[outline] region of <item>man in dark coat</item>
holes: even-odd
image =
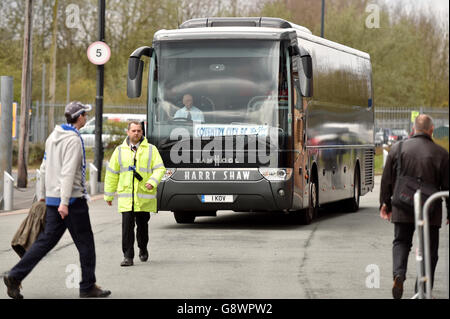
[[[444,149],[433,142],[432,137],[434,128],[431,117],[425,114],[421,114],[415,119],[414,130],[415,134],[410,138],[402,142],[401,157],[401,165],[402,175],[420,178],[423,182],[434,186],[439,190],[449,190],[449,153]],[[390,204],[396,180],[400,143],[396,143],[391,149],[387,158],[381,181],[380,200],[380,217],[394,223],[393,260],[393,272],[394,282],[392,290],[394,299],[400,299],[403,292],[403,283],[406,278],[407,263],[415,228],[414,213],[406,212]],[[430,241],[430,247],[432,274],[431,282],[433,286],[435,269],[438,259],[439,231],[442,221],[442,212],[441,205],[434,205],[434,209],[430,213],[429,217]]]

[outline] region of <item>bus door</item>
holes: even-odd
[[[304,200],[308,198],[307,181],[305,177],[307,174],[307,160],[305,144],[305,132],[306,126],[305,119],[306,119],[303,106],[303,102],[304,100],[300,92],[298,75],[294,67],[293,78],[294,97],[293,101],[294,111],[294,118],[294,135],[294,168],[293,172],[294,182],[294,191],[293,202],[294,208],[299,209],[304,208],[304,204],[308,205],[307,201]]]

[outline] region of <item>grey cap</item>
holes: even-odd
[[[92,106],[89,104],[84,104],[78,101],[73,101],[66,105],[65,110],[65,115],[70,115],[72,119],[76,118],[77,117],[84,112],[88,112],[92,110]]]

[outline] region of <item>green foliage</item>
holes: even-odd
[[[293,16],[291,12],[286,6],[285,1],[281,0],[276,0],[278,1],[270,2],[266,3],[263,7],[260,13],[260,16],[267,17],[274,17],[281,18],[286,20],[291,21],[293,20]]]
[[[401,8],[381,0],[326,0],[325,37],[371,54],[376,105],[419,105],[448,107],[449,93],[449,45],[448,22],[441,22],[428,12],[414,8],[409,14]],[[128,99],[126,95],[126,79],[129,54],[138,47],[151,44],[153,35],[157,30],[177,28],[179,24],[188,19],[211,16],[258,16],[279,17],[307,27],[316,35],[320,34],[321,0],[267,0],[247,2],[242,1],[176,0],[146,1],[142,0],[107,0],[106,40],[112,51],[111,59],[105,66],[104,104],[145,104],[146,94],[138,99]],[[58,33],[56,101],[65,103],[66,95],[67,63],[71,64],[71,98],[93,103],[96,95],[96,66],[90,63],[85,54],[89,44],[97,40],[97,0],[58,0]],[[14,79],[14,100],[20,102],[22,63],[21,59],[23,47],[23,20],[24,1],[6,0],[0,2],[0,65],[1,75],[11,75]],[[41,100],[42,63],[46,64],[46,98],[48,102],[50,48],[52,31],[52,11],[53,1],[34,1],[32,101]],[[378,4],[380,9],[380,27],[368,29],[365,22],[370,13],[365,11],[369,3]],[[67,27],[65,10],[70,3],[79,7],[80,22],[76,29]],[[147,62],[144,77],[148,69]]]
[[[380,154],[376,154],[375,156],[374,167],[374,174],[377,175],[382,175],[383,169],[383,156],[382,151]]]
[[[42,162],[44,155],[45,149],[45,145],[42,143],[30,143],[29,145],[28,158],[28,164],[27,164],[29,168],[39,168]],[[13,141],[13,145],[12,164],[13,167],[17,167],[18,149],[18,143],[17,141]]]
[[[448,151],[449,151],[449,138],[448,136],[445,138],[437,139],[433,139],[434,142],[438,145],[439,145]]]
[[[368,1],[340,1],[341,6],[330,6],[326,15],[325,37],[329,39],[369,53],[372,61],[375,101],[376,105],[389,105],[394,106],[413,105],[446,106],[449,98],[448,91],[449,80],[448,73],[448,23],[446,32],[430,15],[420,12],[415,15],[406,13],[399,8],[389,8],[380,4],[380,23],[379,28],[367,28],[366,23],[369,13],[364,12]],[[341,4],[347,2],[347,7]]]

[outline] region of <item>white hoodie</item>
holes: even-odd
[[[83,197],[82,176],[82,163],[83,151],[81,141],[76,132],[69,130],[64,130],[61,126],[57,125],[54,130],[47,139],[45,145],[45,153],[43,161],[40,168],[41,176],[41,194],[38,194],[40,199],[45,197],[47,205],[57,206],[61,203],[65,205],[69,205],[69,201],[76,198]]]

